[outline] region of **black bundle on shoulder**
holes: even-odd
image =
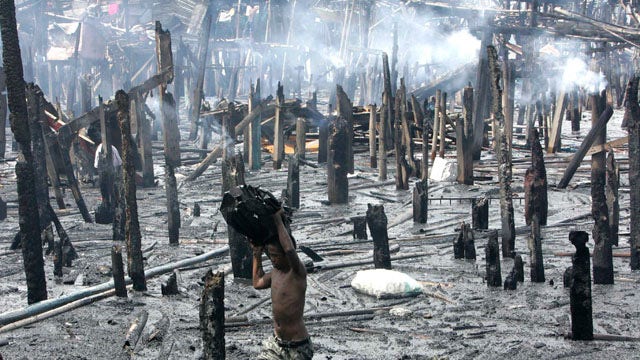
[[[248,237],[252,244],[260,246],[277,239],[277,229],[272,217],[281,207],[284,211],[282,215],[283,221],[290,235],[291,233],[289,226],[291,222],[291,209],[282,206],[282,203],[269,192],[249,185],[242,185],[233,188],[224,194],[220,208],[220,210],[227,224],[240,233]]]

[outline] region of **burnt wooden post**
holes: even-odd
[[[606,106],[603,111],[599,112],[599,117],[597,123],[592,125],[592,127],[583,140],[579,148],[573,156],[568,164],[562,177],[558,183],[556,188],[562,189],[566,188],[569,182],[582,162],[584,158],[602,129],[606,129],[606,125],[613,114],[613,110],[610,106]]]
[[[8,111],[7,100],[5,93],[7,88],[6,83],[6,79],[5,75],[4,68],[0,67],[0,158],[3,159],[5,158],[6,141],[6,123]]]
[[[399,115],[396,117],[401,124],[402,136],[402,141],[406,156],[403,159],[404,168],[405,173],[403,177],[404,183],[404,189],[408,191],[408,178],[411,176],[419,177],[419,165],[414,157],[414,150],[415,146],[413,138],[413,129],[412,120],[408,116],[409,112],[407,100],[407,93],[404,78],[400,78],[401,85],[396,97],[398,103]]]
[[[300,158],[301,154],[294,154],[293,156],[289,156],[288,171],[287,185],[288,201],[289,201],[288,205],[293,208],[300,208]]]
[[[376,111],[376,104],[370,104],[369,107],[370,116],[369,119],[369,131],[368,135],[370,155],[370,168],[377,168],[377,160],[376,133],[376,129],[377,125],[376,116],[377,118]]]
[[[276,101],[276,106],[274,124],[273,165],[276,170],[281,168],[284,155],[284,100],[285,102],[283,86],[278,82]]]
[[[473,129],[472,115],[473,103],[473,88],[468,86],[463,89],[463,116],[457,118],[456,125],[456,139],[457,161],[458,172],[457,181],[462,184],[473,185]]]
[[[515,264],[514,266],[510,272],[507,276],[504,281],[504,290],[516,290],[518,281],[516,279],[517,273],[516,275],[516,271]]]
[[[124,183],[124,193],[126,205],[126,214],[125,234],[127,249],[127,269],[129,277],[132,279],[134,291],[147,291],[141,245],[141,235],[139,226],[136,193],[135,173],[134,158],[134,148],[131,142],[130,107],[130,99],[126,92],[119,89],[115,96],[115,100],[118,108],[117,117],[120,127],[122,135],[122,152]]]
[[[439,154],[440,158],[444,158],[446,145],[445,137],[446,133],[446,124],[448,119],[447,110],[447,92],[442,92],[440,103],[440,109],[441,113],[440,116],[439,139]]]
[[[620,182],[620,173],[619,166],[615,160],[613,151],[610,150],[606,160],[606,192],[607,206],[609,213],[610,239],[612,245],[618,246],[619,242],[619,214],[620,210],[618,193]]]
[[[506,134],[504,130],[505,124],[501,100],[502,89],[500,87],[500,74],[496,49],[492,46],[487,46],[489,68],[491,83],[492,105],[492,111],[497,128],[496,131],[498,138],[496,150],[499,168],[498,172],[500,185],[500,195],[502,250],[503,257],[511,257],[513,253],[515,245],[515,228],[511,186],[512,176],[512,169],[510,148],[507,144]]]
[[[404,189],[404,180],[405,172],[403,166],[404,154],[402,140],[402,132],[401,123],[398,117],[394,125],[394,148],[396,168],[395,177],[395,182],[396,190],[400,190]],[[396,108],[399,112],[399,107],[396,102]],[[398,95],[396,98],[397,99],[401,98]]]
[[[19,221],[22,253],[27,285],[27,298],[29,305],[47,299],[46,281],[43,258],[37,202],[35,195],[34,162],[33,155],[31,151],[31,143],[22,64],[15,12],[14,1],[0,0],[0,31],[2,39],[3,66],[5,70],[11,127],[14,136],[20,147],[15,169],[17,180],[17,186],[19,209]]]
[[[472,260],[476,260],[476,253],[474,237],[474,233],[471,228],[470,224],[463,223],[462,227],[463,229],[463,236],[464,234],[463,241],[464,245],[465,259]]]
[[[594,284],[614,284],[613,269],[612,244],[610,237],[609,214],[605,193],[606,181],[606,156],[605,152],[600,152],[592,155],[591,172],[591,183],[592,215],[594,219],[593,237],[595,245],[593,251],[593,278]],[[605,110],[606,102],[606,96],[603,90],[603,94],[593,94],[591,97],[592,121],[592,126],[595,127],[599,121],[600,114]],[[603,145],[606,141],[606,126],[600,128],[600,130],[596,135],[593,145]]]
[[[548,208],[546,172],[543,156],[543,151],[539,141],[539,136],[536,128],[531,128],[533,134],[530,137],[532,157],[532,167],[526,170],[524,183],[525,203],[525,221],[527,225],[531,224],[532,214],[537,214],[541,225],[546,225]]]
[[[455,259],[464,259],[465,252],[464,239],[465,230],[464,229],[464,221],[460,226],[458,234],[453,243],[454,260]]]
[[[207,360],[225,359],[225,335],[224,322],[225,318],[224,303],[224,272],[219,272],[214,275],[210,269],[204,277],[204,288],[200,300],[199,312],[200,328],[203,339],[203,348],[204,358]]]
[[[572,129],[572,132],[580,133],[580,123],[582,115],[580,109],[580,102],[577,88],[574,88],[570,94],[570,98],[569,103],[567,107],[567,115],[570,117]]]
[[[177,182],[175,176],[175,167],[181,166],[180,149],[180,135],[178,127],[178,116],[176,102],[172,94],[167,91],[167,84],[161,84],[159,94],[159,101],[161,112],[163,131],[164,154],[165,160],[165,188],[167,200],[167,206],[169,238],[170,245],[179,245],[179,230],[181,226],[179,204],[177,192]],[[156,21],[156,52],[158,63],[158,72],[161,73],[173,67],[171,47],[171,33],[167,30],[163,30],[159,21]],[[171,77],[167,82],[171,82]]]
[[[355,216],[350,218],[353,223],[354,228],[353,233],[353,238],[356,239],[367,239],[367,233],[366,229],[367,223],[367,218],[364,216]]]
[[[388,120],[387,107],[383,104],[380,109],[379,137],[378,156],[378,180],[383,181],[387,179],[387,157],[386,148],[387,124]]]
[[[558,95],[556,99],[555,110],[553,114],[553,118],[550,131],[549,129],[549,141],[547,149],[547,153],[555,153],[560,149],[561,145],[561,134],[562,124],[564,117],[564,113],[566,108],[567,100],[567,96],[563,90]]]
[[[638,84],[640,80],[638,76],[634,76],[629,80],[626,91],[624,122],[627,127],[627,131],[629,135],[629,148],[628,152],[629,162],[629,179],[640,179],[640,106],[638,103]],[[630,181],[630,266],[632,270],[636,270],[640,269],[640,181]]]
[[[90,82],[90,75],[86,74],[80,77],[79,76],[80,91],[81,113],[85,113],[89,112],[92,108],[91,100],[92,98]]]
[[[200,119],[200,112],[202,100],[204,95],[203,90],[205,72],[208,53],[208,48],[212,17],[211,10],[208,5],[203,19],[198,48],[198,60],[197,79],[194,90],[192,90],[190,106],[190,131],[189,140],[195,140],[198,132],[198,123]]]
[[[524,266],[523,261],[521,255],[517,254],[514,258],[514,265],[516,280],[519,282],[524,282]]]
[[[489,209],[489,200],[484,196],[472,199],[472,226],[474,230],[483,229],[488,229],[488,225],[489,223],[488,219]]]
[[[177,272],[178,271],[174,270],[165,283],[161,284],[161,292],[163,296],[174,295],[180,294],[179,293],[177,282]]]
[[[489,113],[490,95],[490,85],[489,70],[487,56],[487,52],[483,50],[492,43],[492,32],[485,30],[482,35],[478,64],[477,69],[476,86],[473,115],[473,128],[474,160],[479,160],[484,139],[485,127],[484,119],[488,117]]]
[[[116,296],[121,297],[127,297],[126,283],[125,283],[123,263],[122,252],[122,247],[118,244],[114,244],[111,250],[112,272]]]
[[[139,94],[137,94],[131,101],[131,121],[137,123],[138,128],[138,132],[137,136],[139,141],[138,148],[142,161],[143,181],[143,187],[154,187],[154,174],[152,152],[151,129],[151,124],[144,110],[144,98]]]
[[[440,130],[442,116],[441,113],[441,101],[442,97],[440,89],[436,90],[435,100],[434,123],[432,134],[432,141],[431,152],[430,156],[431,160],[434,160],[436,156],[438,144],[438,137]]]
[[[328,184],[328,199],[331,204],[335,204],[348,203],[348,193],[349,195],[347,172],[348,174],[348,156],[346,142],[349,142],[348,133],[349,135],[347,121],[341,117],[336,117],[331,124],[329,143],[328,156],[327,180]]]
[[[501,47],[502,59],[502,71],[503,83],[502,104],[504,111],[504,120],[505,124],[504,129],[508,147],[510,150],[513,138],[513,125],[514,103],[514,93],[515,89],[514,70],[512,65],[508,57],[508,50],[505,45]]]
[[[261,124],[262,116],[258,115],[248,126],[249,139],[245,139],[245,146],[249,143],[248,156],[248,165],[251,170],[259,170],[261,167]],[[261,98],[260,91],[260,79],[257,79],[255,89],[252,83],[250,87],[249,104],[249,113],[251,113],[259,103]]]
[[[300,159],[305,159],[306,145],[306,123],[304,118],[297,118],[296,123],[296,153],[299,155]]]
[[[500,252],[497,234],[497,231],[492,231],[489,235],[488,243],[485,248],[486,267],[486,271],[487,285],[490,287],[499,287],[503,285],[502,282],[500,262]]]
[[[327,162],[328,155],[328,151],[329,143],[328,145],[329,133],[329,120],[326,118],[324,118],[319,121],[318,130],[319,134],[318,145],[318,162],[319,164]]]
[[[528,245],[530,252],[530,263],[531,268],[530,273],[532,282],[544,282],[545,280],[541,238],[538,215],[534,212],[531,222],[531,233],[528,238]]]
[[[386,139],[385,150],[390,150],[393,146],[393,129],[392,125],[394,122],[393,118],[394,116],[394,96],[392,88],[392,81],[389,66],[388,56],[384,51],[382,55],[383,59],[383,69],[384,87],[382,99],[382,104],[386,112],[384,119],[385,121],[384,128],[385,132],[384,137]],[[381,122],[383,120],[381,116]]]
[[[570,293],[570,302],[572,337],[573,340],[593,340],[592,304],[591,293],[590,262],[589,250],[586,246],[588,239],[588,234],[583,231],[571,231],[569,235],[569,239],[576,249],[576,253],[572,256],[572,277]]]
[[[354,173],[354,162],[353,143],[354,133],[353,110],[353,106],[351,101],[340,85],[336,85],[336,94],[337,104],[336,108],[338,117],[344,118],[346,122],[347,138],[346,147],[348,173]]]
[[[419,223],[423,224],[427,222],[428,214],[428,184],[427,180],[420,180],[415,183],[414,187],[412,203],[413,207],[413,221]]]
[[[383,205],[374,205],[368,204],[368,208],[366,214],[366,219],[374,244],[374,267],[377,268],[391,269],[391,261],[389,249],[387,227],[387,218],[385,214]]]

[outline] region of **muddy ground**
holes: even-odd
[[[474,174],[493,177],[470,186],[431,182],[428,224],[414,224],[408,216],[411,210],[411,191],[396,191],[393,183],[358,190],[358,186],[377,183],[377,170],[369,168],[365,145],[356,146],[356,173],[350,176],[350,204],[331,207],[322,203],[326,198],[326,167],[302,167],[301,207],[294,217],[293,232],[299,244],[309,246],[326,259],[315,266],[372,258],[372,241],[355,243],[349,232],[353,226],[344,220],[365,213],[368,203],[383,203],[389,222],[393,257],[428,251],[428,256],[392,261],[393,269],[407,273],[425,285],[425,293],[413,298],[380,300],[356,293],[349,285],[356,272],[372,265],[317,270],[309,275],[305,314],[332,313],[364,309],[385,308],[362,315],[329,316],[307,322],[316,350],[316,359],[490,359],[571,358],[575,359],[640,358],[639,342],[574,342],[563,337],[570,328],[569,294],[562,284],[562,275],[571,258],[553,253],[574,251],[567,234],[574,228],[591,232],[588,160],[584,163],[566,191],[554,189],[567,162],[561,160],[574,151],[591,126],[585,113],[580,134],[571,134],[568,122],[563,129],[563,153],[546,157],[549,180],[549,225],[542,230],[546,283],[530,283],[525,223],[522,181],[527,164],[527,152],[515,146],[514,163],[515,220],[519,230],[515,248],[525,260],[525,282],[514,291],[488,288],[483,278],[485,271],[484,248],[486,237],[476,232],[477,261],[453,260],[452,240],[461,221],[472,222],[470,201],[436,199],[477,196],[484,193],[497,198],[497,175],[494,155],[486,151]],[[227,254],[178,272],[179,295],[162,297],[160,287],[166,276],[149,279],[147,293],[129,292],[128,299],[107,298],[23,328],[0,334],[9,343],[0,350],[3,359],[154,359],[168,352],[171,359],[197,359],[202,355],[197,306],[202,288],[200,280],[208,269],[225,270],[231,265]],[[143,248],[155,247],[145,253],[145,269],[194,256],[226,245],[226,226],[219,212],[220,188],[220,164],[215,164],[195,181],[183,185],[179,191],[182,222],[179,248],[168,246],[162,154],[154,154],[157,187],[137,189]],[[67,271],[71,277],[78,275],[74,285],[59,284],[54,280],[51,255],[45,259],[49,299],[110,280],[111,226],[84,223],[68,190],[64,197],[69,209],[57,212],[81,257]],[[640,273],[630,271],[628,258],[614,257],[615,285],[593,285],[594,332],[640,337]],[[245,325],[228,328],[225,335],[227,359],[252,359],[260,349],[260,341],[271,333],[270,316],[269,294],[226,276],[225,303],[227,317],[247,316]],[[18,228],[17,199],[13,160],[1,163],[1,197],[9,203],[9,217],[0,223],[0,308],[4,312],[26,306],[26,287],[20,252],[7,249]],[[163,340],[140,341],[132,353],[123,350],[124,336],[131,322],[142,309],[150,313],[145,332],[163,317],[170,319],[169,331]],[[263,170],[246,174],[247,184],[260,185],[278,195],[286,185],[286,167],[274,172],[269,154],[264,154]],[[629,210],[627,150],[618,150],[622,171],[620,245],[614,252],[628,252]],[[84,183],[81,189],[90,208],[96,207],[100,189]],[[621,113],[617,111],[609,126],[609,140],[626,135],[620,128]],[[490,205],[490,228],[500,228],[499,201],[493,200]],[[503,280],[512,268],[512,260],[502,259]],[[194,169],[194,164],[177,169],[179,180]],[[191,212],[196,201],[202,206],[202,216],[193,217]],[[389,308],[409,309],[409,315],[391,315]],[[194,153],[183,153],[183,158],[194,158]],[[390,180],[394,170],[390,158]],[[187,141],[181,142],[186,147],[194,147]]]

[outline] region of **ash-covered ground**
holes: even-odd
[[[350,261],[372,259],[372,240],[357,242],[352,238],[349,217],[365,215],[368,203],[385,205],[394,257],[425,252],[429,255],[391,262],[394,270],[409,274],[424,285],[425,293],[413,298],[379,300],[355,292],[349,285],[358,270],[373,268],[372,264],[320,270],[309,274],[305,314],[325,314],[307,322],[316,351],[315,359],[493,359],[570,358],[575,359],[640,358],[639,342],[592,341],[588,342],[566,340],[563,335],[570,330],[569,291],[562,286],[562,274],[571,263],[570,256],[557,256],[559,252],[574,252],[567,235],[574,228],[591,233],[592,225],[588,158],[565,191],[554,188],[568,162],[562,160],[575,150],[590,128],[589,118],[583,118],[581,134],[572,134],[568,125],[563,131],[563,152],[546,158],[549,187],[549,224],[542,229],[546,283],[531,283],[529,275],[528,229],[524,226],[523,175],[529,165],[528,152],[514,147],[514,202],[517,233],[516,250],[525,260],[525,281],[514,291],[488,288],[483,278],[485,271],[484,247],[487,240],[481,232],[476,232],[477,261],[453,260],[452,242],[461,221],[471,223],[471,206],[469,200],[447,200],[487,194],[494,199],[490,204],[490,229],[501,227],[495,156],[487,151],[476,165],[476,175],[491,176],[493,180],[476,182],[475,186],[431,182],[428,224],[414,224],[411,219],[411,191],[396,191],[394,183],[379,184],[377,170],[370,168],[364,146],[357,148],[355,174],[350,175],[350,200],[348,205],[326,206],[326,167],[301,167],[301,208],[295,213],[292,228],[299,245],[307,245],[326,259],[315,266],[343,264]],[[161,296],[160,285],[167,276],[149,279],[147,293],[129,292],[128,299],[108,298],[0,335],[10,343],[0,348],[3,359],[155,359],[168,354],[170,359],[198,359],[202,355],[198,313],[202,277],[208,269],[229,270],[229,254],[178,271],[179,295]],[[168,246],[162,153],[154,154],[157,188],[137,188],[143,248],[150,249],[145,254],[145,269],[184,259],[227,245],[226,225],[218,210],[221,195],[220,164],[214,164],[199,178],[179,189],[182,223],[179,248]],[[69,210],[57,211],[80,257],[66,273],[76,284],[64,285],[54,281],[51,255],[45,259],[49,299],[111,280],[111,226],[83,223],[70,191],[64,195]],[[271,304],[268,291],[259,291],[229,275],[225,278],[225,309],[227,317],[247,317],[241,326],[228,327],[225,335],[227,359],[253,359],[260,350],[262,340],[273,331],[269,321]],[[628,257],[614,257],[615,285],[592,285],[594,332],[640,337],[640,300],[638,296],[640,273],[630,271]],[[9,217],[0,224],[0,307],[3,312],[26,307],[26,286],[20,251],[7,250],[18,227],[17,196],[13,160],[0,164],[0,194],[9,204]],[[264,154],[263,170],[246,174],[246,182],[279,194],[286,185],[287,169],[273,171],[269,154]],[[616,152],[622,169],[620,245],[613,253],[628,253],[629,210],[627,150]],[[126,331],[141,309],[150,313],[143,338],[131,353],[123,349]],[[163,339],[146,340],[149,329],[165,316],[171,323]],[[99,188],[84,183],[81,189],[90,209],[98,204]],[[609,125],[608,140],[626,135],[620,128],[621,113],[617,112]],[[514,265],[511,259],[501,259],[503,280]],[[193,170],[193,165],[177,169],[179,181]],[[202,207],[201,217],[191,216],[195,201]],[[393,160],[389,159],[389,179],[393,178]],[[455,149],[449,149],[446,156],[455,157]],[[365,310],[346,315],[345,311]],[[183,159],[195,154],[183,153]],[[315,153],[307,156],[313,162]]]

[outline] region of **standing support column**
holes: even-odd
[[[287,193],[288,205],[289,207],[298,209],[300,206],[300,169],[299,165],[300,161],[300,154],[295,154],[289,157],[288,171],[287,186]]]
[[[203,348],[204,358],[208,360],[225,359],[225,334],[224,323],[225,319],[224,302],[224,273],[220,272],[213,274],[210,269],[204,277],[204,287],[200,301],[199,313],[200,323],[200,327],[203,339]]]
[[[131,102],[131,117],[135,117],[136,122],[138,126],[138,146],[143,168],[143,187],[153,187],[155,183],[154,178],[151,135],[151,125],[149,119],[146,115],[144,109],[144,98],[138,94]]]
[[[591,293],[590,260],[589,250],[586,246],[588,239],[588,234],[583,231],[571,231],[569,235],[569,239],[576,249],[576,253],[572,256],[572,276],[570,294],[570,301],[572,340],[593,340],[592,302]]]
[[[484,196],[472,199],[472,226],[474,230],[488,229],[489,200]]]
[[[341,117],[337,117],[331,123],[328,153],[327,175],[328,189],[328,199],[331,204],[339,204],[348,203],[348,180],[347,176],[348,170],[348,156],[346,142],[349,141],[348,136],[347,121]]]
[[[4,68],[0,67],[0,159],[5,159],[6,139],[6,134],[7,112],[8,114],[7,99],[5,93],[7,89],[6,82],[6,78]]]
[[[484,119],[489,115],[489,101],[490,83],[488,69],[487,53],[484,49],[491,44],[493,35],[488,31],[485,30],[482,36],[477,69],[476,83],[476,98],[474,102],[473,118],[474,160],[479,160],[484,139],[485,127]]]
[[[442,95],[440,99],[440,107],[441,115],[440,113],[439,140],[439,154],[440,158],[444,158],[446,147],[445,134],[446,136],[446,125],[448,117],[447,112],[447,93],[442,91]]]
[[[212,18],[210,6],[207,6],[202,25],[198,50],[198,69],[196,85],[194,89],[192,90],[190,107],[190,131],[189,140],[195,140],[198,132],[198,125],[200,118],[200,112],[202,100],[204,96],[203,89],[208,51],[209,40]]]
[[[354,135],[353,110],[353,106],[351,101],[340,85],[337,85],[336,91],[337,107],[337,116],[345,119],[347,128],[347,139],[346,146],[348,173],[354,173],[354,164],[353,141]]]
[[[485,248],[486,268],[486,273],[487,285],[490,287],[499,287],[503,285],[502,282],[500,260],[500,252],[498,240],[497,235],[497,231],[492,231],[489,235],[488,243]]]
[[[328,152],[329,125],[329,121],[327,118],[323,118],[319,123],[318,129],[319,133],[318,148],[318,162],[319,164],[327,162]]]
[[[567,101],[567,97],[564,91],[560,91],[556,99],[555,110],[553,114],[553,120],[550,131],[549,140],[547,151],[549,153],[555,153],[560,149],[561,145],[561,137],[562,123],[564,118],[564,114],[566,107]]]
[[[368,204],[368,208],[366,214],[366,218],[369,229],[373,239],[374,247],[374,267],[377,268],[391,269],[391,262],[389,250],[387,227],[387,218],[385,214],[383,205],[374,205]]]
[[[413,192],[413,221],[419,223],[423,224],[427,222],[428,216],[428,184],[427,180],[420,180],[415,183],[415,186]]]
[[[124,187],[126,207],[126,217],[125,234],[127,249],[127,268],[128,274],[133,283],[133,289],[137,291],[147,291],[141,244],[141,236],[138,219],[136,192],[135,173],[133,148],[131,143],[130,108],[130,99],[126,92],[119,89],[115,96],[115,100],[118,108],[117,117],[121,129],[122,137],[122,142],[124,183]]]
[[[567,108],[567,113],[571,119],[572,132],[579,133],[580,131],[581,112],[579,103],[580,103],[577,86],[570,92],[570,99]]]
[[[639,79],[637,75],[629,80],[626,91],[624,122],[627,127],[627,131],[629,135],[629,148],[628,152],[629,164],[629,179],[640,179],[640,105],[638,105],[638,87]],[[635,270],[640,269],[640,181],[630,181],[630,222],[630,236],[629,240],[630,246],[630,269]]]
[[[369,119],[369,138],[368,136],[369,141],[370,159],[370,168],[377,168],[377,158],[376,153],[377,149],[376,144],[376,128],[377,124],[376,117],[376,105],[372,103],[369,107],[370,116]]]
[[[512,169],[510,148],[507,144],[506,136],[504,130],[504,120],[501,99],[502,90],[500,87],[500,74],[496,49],[492,46],[488,46],[487,49],[491,83],[492,105],[492,111],[497,128],[496,131],[498,138],[496,149],[499,167],[500,197],[501,218],[502,226],[502,253],[503,257],[512,257],[515,245],[515,229],[511,187],[512,175]]]
[[[304,118],[297,118],[296,123],[296,153],[300,159],[305,159],[306,143],[306,123]]]
[[[434,160],[436,156],[438,144],[438,136],[440,131],[441,119],[442,118],[441,113],[441,101],[442,97],[441,94],[441,90],[436,90],[435,100],[434,121],[434,125],[432,135],[432,139],[431,154],[430,156],[431,160]]]
[[[595,245],[593,249],[593,278],[594,284],[614,284],[613,267],[612,246],[610,237],[609,216],[609,211],[607,205],[605,192],[606,180],[606,154],[603,152],[592,154],[591,177],[592,215],[594,220],[593,237]],[[603,113],[607,105],[605,91],[600,94],[591,94],[592,126],[595,128],[601,113]],[[594,146],[603,145],[606,141],[606,125],[596,135],[594,142]]]
[[[20,145],[20,152],[18,156],[15,169],[17,179],[18,207],[23,264],[26,276],[28,305],[47,299],[47,295],[39,220],[35,190],[34,168],[29,126],[22,64],[15,12],[14,1],[0,0],[0,29],[2,40],[2,55],[6,78],[11,127],[15,139]]]
[[[618,193],[620,182],[620,173],[619,166],[615,160],[613,151],[610,150],[606,160],[606,191],[607,207],[609,211],[610,241],[612,245],[619,246],[619,213],[620,209],[619,202]]]
[[[114,283],[114,287],[116,292],[116,296],[121,297],[127,297],[126,283],[125,283],[123,263],[122,253],[122,249],[120,245],[114,244],[111,250],[112,272],[113,279]]]
[[[383,104],[380,109],[379,135],[378,154],[379,161],[378,168],[378,181],[385,181],[387,178],[387,161],[386,144],[387,128],[386,130],[387,122],[387,107]]]
[[[473,94],[473,88],[468,86],[463,89],[463,114],[462,118],[458,117],[456,123],[456,142],[458,175],[457,178],[458,183],[469,185],[473,185],[473,140],[472,136],[473,132],[472,124]]]
[[[276,103],[275,117],[274,122],[273,167],[277,170],[281,168],[284,155],[284,121],[283,117],[284,105],[284,93],[283,86],[278,82],[277,90]]]
[[[248,165],[251,170],[259,170],[261,167],[261,124],[262,116],[258,115],[248,126],[250,139],[245,139],[245,144],[249,143]],[[261,97],[260,92],[260,79],[257,79],[255,87],[251,83],[249,99],[249,113],[251,113],[260,101]]]
[[[178,127],[178,114],[175,100],[172,94],[167,92],[167,84],[162,84],[160,88],[159,97],[159,103],[162,117],[165,166],[165,188],[167,200],[168,227],[169,233],[169,243],[172,245],[179,245],[179,229],[181,225],[179,204],[177,192],[177,184],[174,169],[181,165],[180,150],[179,143],[180,139],[180,135]],[[158,72],[160,73],[173,66],[171,47],[171,36],[169,30],[163,31],[160,22],[156,21],[156,50],[158,62]]]

